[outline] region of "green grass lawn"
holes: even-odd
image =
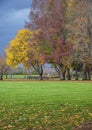
[[[34,82],[36,81],[28,82],[11,82],[3,81],[5,82],[0,82],[0,130],[70,130],[74,127],[78,126],[84,123],[85,122],[92,121],[92,82],[52,82],[46,81],[38,82],[40,81]]]

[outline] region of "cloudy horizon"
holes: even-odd
[[[0,24],[0,54],[4,52],[4,48],[7,46],[8,46],[10,40],[12,40],[16,34],[19,29],[23,29],[25,24],[25,20],[26,21],[28,20],[28,16],[30,11],[31,4],[31,0],[19,0],[21,1],[17,0],[16,1],[10,0],[1,0],[0,3],[0,19],[1,17]]]

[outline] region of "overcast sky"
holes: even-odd
[[[16,34],[18,30],[24,28],[25,22],[26,21],[28,20],[28,17],[30,9],[31,4],[31,0],[0,0],[0,54],[3,53],[4,49],[9,43],[9,41],[13,39]]]

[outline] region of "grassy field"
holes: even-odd
[[[0,130],[71,130],[76,127],[84,123],[85,122],[92,121],[92,82],[52,82],[46,81],[42,82],[38,81],[24,82],[13,82],[3,81],[5,82],[0,82]]]

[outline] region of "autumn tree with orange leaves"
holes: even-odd
[[[60,79],[64,79],[64,74],[63,69],[62,69],[64,65],[63,63],[63,59],[68,57],[70,53],[71,47],[72,47],[70,42],[67,39],[68,32],[65,26],[66,26],[67,21],[66,17],[67,5],[68,4],[67,1],[63,0],[58,0],[58,2],[55,0],[46,0],[41,1],[37,0],[33,0],[32,8],[30,14],[30,16],[31,22],[25,26],[31,29],[38,29],[39,31],[39,36],[36,35],[35,39],[42,41],[38,43],[41,48],[43,48],[45,58],[47,63],[51,63],[55,64],[58,69],[60,75]]]

